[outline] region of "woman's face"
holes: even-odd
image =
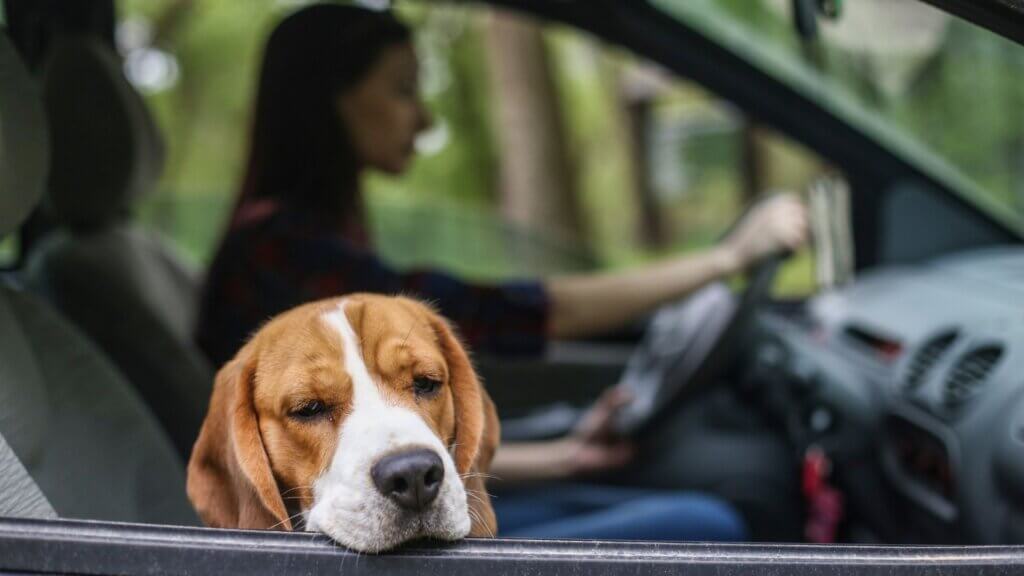
[[[338,107],[341,121],[346,128],[360,166],[373,168],[392,174],[403,173],[413,155],[416,136],[430,125],[431,119],[419,96],[418,65],[414,49],[409,42],[386,47],[363,80],[339,96]]]

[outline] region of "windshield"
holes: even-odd
[[[840,9],[833,17],[817,14],[816,34],[802,35],[795,24],[791,0],[650,0],[655,5],[725,45],[866,132],[969,197],[977,205],[1019,229],[1024,221],[1024,81],[1024,48],[990,32],[915,0],[862,0],[830,3]]]

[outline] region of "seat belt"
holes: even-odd
[[[50,519],[57,519],[57,514],[4,438],[0,434],[0,517]]]

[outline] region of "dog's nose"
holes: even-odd
[[[427,449],[416,449],[386,456],[380,459],[372,468],[371,475],[377,489],[381,494],[397,503],[400,507],[413,511],[421,511],[435,500],[439,492],[444,476],[444,468],[442,460],[434,451]]]

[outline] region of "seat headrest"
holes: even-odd
[[[87,36],[70,36],[57,41],[49,55],[43,71],[43,96],[50,124],[51,154],[52,169],[48,187],[48,199],[54,216],[59,223],[75,228],[96,228],[127,215],[133,202],[138,196],[154,187],[163,167],[164,149],[158,130],[142,99],[123,75],[120,57],[101,40]]]
[[[48,165],[48,144],[46,123],[38,90],[6,33],[6,29],[0,28],[0,236],[15,231],[22,222],[39,202],[44,192]]]

